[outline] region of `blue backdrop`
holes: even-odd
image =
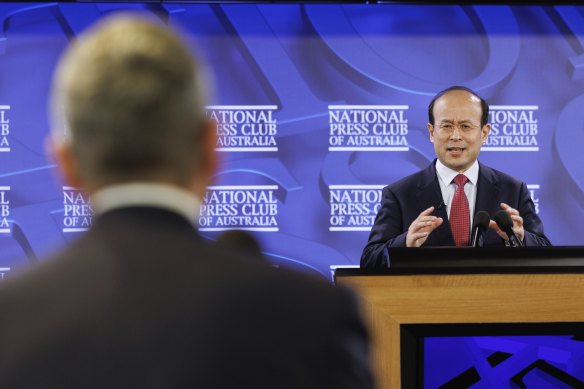
[[[61,186],[43,147],[49,130],[46,109],[51,75],[61,51],[79,32],[104,15],[122,9],[141,9],[183,29],[214,72],[215,92],[207,112],[220,123],[218,148],[223,161],[214,186],[210,188],[200,221],[202,233],[210,239],[225,228],[246,228],[254,231],[274,264],[295,266],[330,277],[330,265],[357,265],[375,214],[381,187],[426,166],[435,156],[428,138],[426,108],[432,95],[451,84],[462,84],[477,90],[493,105],[491,138],[480,154],[481,161],[527,182],[551,241],[557,245],[581,245],[584,226],[583,198],[584,172],[578,156],[584,148],[584,7],[383,5],[217,4],[5,4],[0,4],[0,192],[0,266],[4,275],[79,235],[91,222],[90,199],[82,191]]]

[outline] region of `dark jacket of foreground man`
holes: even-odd
[[[351,293],[308,276],[269,267],[250,258],[237,257],[204,241],[185,218],[161,209],[136,207],[113,210],[97,218],[91,230],[67,250],[30,271],[0,283],[0,388],[368,388],[372,386],[367,354],[367,335]]]

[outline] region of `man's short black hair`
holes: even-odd
[[[482,112],[480,124],[481,128],[488,123],[489,110],[489,106],[486,101],[471,89],[463,86],[453,86],[439,92],[439,93],[434,96],[428,107],[428,115],[430,124],[434,125],[434,117],[433,110],[435,102],[441,97],[449,92],[456,90],[460,90],[465,91],[476,97],[480,100],[480,104],[482,109]]]

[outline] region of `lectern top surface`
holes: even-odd
[[[392,275],[415,274],[487,274],[548,273],[552,274],[565,273],[584,273],[584,246],[566,246],[562,247],[530,247],[516,248],[504,247],[466,248],[452,247],[392,248],[388,250],[390,261],[390,268],[372,269],[337,269],[334,276],[367,275],[378,275],[385,274]]]

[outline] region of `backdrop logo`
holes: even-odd
[[[329,231],[370,231],[377,213],[380,207],[382,191],[385,185],[329,185],[330,220]]]
[[[89,194],[81,189],[67,186],[62,186],[63,196],[63,201],[64,211],[62,232],[66,233],[87,231],[91,225],[94,212],[91,206],[90,201]]]
[[[531,185],[527,185],[527,187],[530,193],[530,195],[534,203],[535,209],[536,214],[539,214],[540,209],[539,208],[540,203],[539,200],[538,194],[537,194],[540,188],[540,184],[529,184]]]
[[[10,144],[8,140],[8,136],[10,135],[10,122],[8,117],[8,113],[10,110],[10,105],[0,105],[0,152],[10,152]]]
[[[206,116],[217,123],[217,144],[216,150],[223,152],[271,152],[278,151],[276,139],[277,131],[277,122],[272,113],[278,108],[274,105],[267,105],[263,106],[207,106]]]
[[[10,186],[0,186],[0,233],[10,233],[9,216],[10,218],[10,201],[8,198],[8,194],[11,188]]]
[[[7,275],[7,273],[12,269],[9,267],[0,267],[0,280],[3,280]]]
[[[408,151],[409,147],[407,142],[408,128],[408,119],[404,116],[410,106],[404,105],[329,105],[329,151]]]
[[[204,204],[201,205],[199,221],[200,231],[219,231],[235,229],[253,231],[275,232],[279,231],[277,219],[278,213],[278,204],[275,194],[278,189],[277,185],[248,185],[244,186],[208,186],[204,199]]]
[[[538,106],[490,106],[490,115],[491,131],[484,146],[482,148],[483,151],[539,151],[537,136],[538,134],[538,121],[536,114],[538,110]]]

